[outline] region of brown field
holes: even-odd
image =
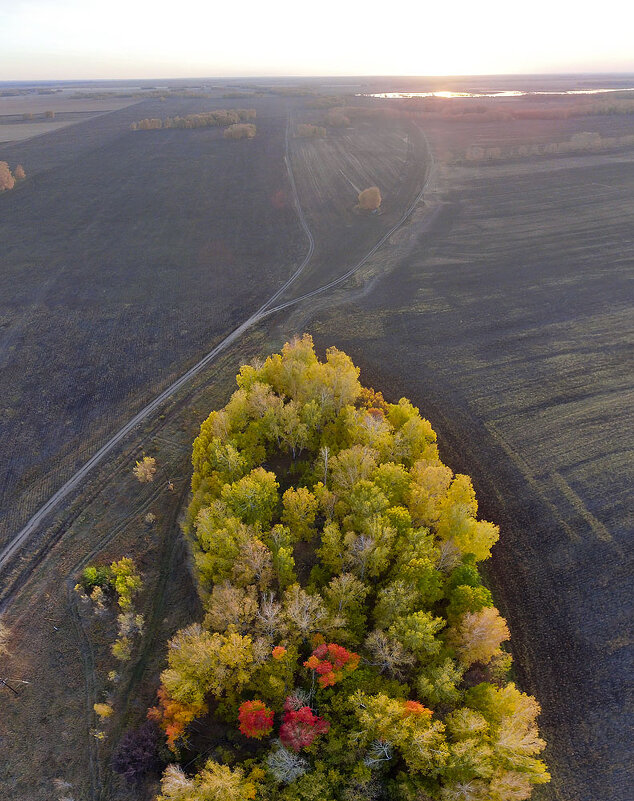
[[[139,102],[138,98],[73,99],[72,92],[65,91],[59,94],[47,95],[28,94],[16,96],[0,97],[0,144],[20,141],[44,134],[75,124],[84,122],[92,117],[112,111],[122,109]],[[55,119],[45,118],[46,111],[54,111]],[[33,114],[33,120],[23,121],[23,114]]]
[[[364,381],[378,385],[392,401],[405,394],[418,404],[437,429],[446,463],[473,476],[484,515],[502,524],[502,540],[494,551],[491,578],[497,600],[510,622],[518,678],[543,704],[542,726],[554,782],[535,796],[563,801],[599,798],[626,799],[632,782],[628,754],[632,719],[625,688],[632,666],[631,642],[626,634],[633,611],[628,543],[634,513],[631,489],[634,484],[632,315],[634,152],[617,155],[578,157],[541,163],[466,168],[442,165],[435,182],[438,219],[404,259],[385,251],[385,260],[367,271],[369,283],[358,287],[354,301],[323,308],[295,324],[312,331],[323,346],[336,342],[361,365]]]
[[[361,365],[363,382],[382,390],[389,400],[410,396],[439,433],[443,461],[473,476],[483,515],[503,527],[489,579],[512,631],[516,673],[522,687],[539,697],[553,782],[534,797],[556,801],[628,801],[631,783],[626,685],[632,662],[627,629],[632,610],[627,538],[631,531],[633,470],[632,316],[634,149],[486,164],[458,164],[454,153],[475,143],[553,142],[587,130],[618,136],[634,132],[634,117],[599,117],[470,124],[404,117],[331,130],[325,140],[290,139],[290,155],[301,204],[316,244],[314,256],[279,304],[343,275],[401,218],[429,176],[425,197],[406,222],[347,282],[262,320],[92,472],[79,495],[63,505],[1,580],[13,655],[6,665],[7,676],[32,682],[2,695],[0,785],[8,799],[149,799],[153,787],[130,792],[109,771],[110,754],[125,726],[140,722],[155,690],[167,635],[198,612],[176,521],[188,485],[190,441],[209,410],[226,402],[238,364],[278,348],[285,338],[307,329],[322,349],[334,343]],[[4,401],[9,459],[20,477],[38,459],[44,473],[4,485],[10,511],[4,538],[126,418],[273,292],[301,260],[308,244],[290,204],[284,224],[262,245],[270,198],[285,190],[282,145],[287,108],[299,123],[321,119],[302,99],[258,98],[258,137],[249,143],[223,143],[220,131],[126,131],[133,118],[195,112],[201,101],[176,98],[115,112],[7,149],[10,160],[31,158],[39,194],[10,205],[0,197],[12,268],[26,283],[3,310],[13,369]],[[92,621],[81,613],[71,587],[86,561],[108,559],[134,554],[148,583],[140,598],[148,628],[113,695],[116,713],[103,744],[90,735],[96,723],[91,704],[106,697],[113,619]],[[195,266],[201,217],[183,229],[178,214],[190,188],[197,186],[188,214],[200,204],[209,183],[218,197],[203,208],[216,238],[229,238],[253,185],[249,224],[230,240],[233,254],[241,246],[241,274],[223,283],[229,264],[220,257],[212,276]],[[97,406],[66,407],[71,385],[103,377],[109,389]],[[55,199],[75,194],[77,204],[65,230],[61,213],[40,231],[27,214],[41,202],[40,219],[54,212]],[[364,217],[355,212],[356,189],[376,183],[384,195],[382,214]],[[50,378],[51,331],[66,316],[74,373],[62,351]],[[258,146],[257,159],[225,151],[231,161],[220,175],[217,161],[195,182],[214,147]],[[160,476],[143,488],[130,472],[142,452],[156,456]],[[30,293],[46,253],[63,279]],[[122,265],[117,282],[95,280],[95,268],[114,252]],[[65,283],[92,303],[90,321],[60,293]],[[88,202],[95,211],[90,240],[68,234],[87,224],[80,211]],[[144,181],[118,195],[114,188],[135,166]],[[54,441],[42,441],[62,409],[69,421]],[[153,268],[154,258],[180,266],[175,282]],[[39,352],[38,372],[22,379],[19,365]],[[138,268],[143,247],[155,247],[154,256]],[[84,372],[109,347],[97,373]],[[152,529],[141,519],[149,509],[158,516]],[[152,206],[157,187],[171,199]],[[275,170],[265,171],[260,161],[277,159]],[[112,230],[124,231],[120,244],[112,243]],[[140,232],[127,220],[145,220]],[[30,245],[24,231],[39,231]]]

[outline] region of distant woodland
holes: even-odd
[[[533,786],[550,780],[545,764],[537,758],[545,745],[536,728],[539,704],[509,681],[509,631],[477,569],[499,537],[498,527],[477,517],[478,507],[471,481],[440,462],[433,427],[406,398],[389,404],[379,392],[361,386],[358,370],[346,354],[332,347],[320,362],[306,334],[256,366],[243,366],[237,377],[238,387],[225,407],[209,415],[194,443],[192,493],[184,528],[192,550],[204,616],[171,638],[156,704],[141,727],[127,732],[115,750],[113,768],[133,784],[160,764],[159,744],[166,741],[170,758],[161,781],[160,801],[275,799],[292,801],[372,799],[518,801],[529,798]],[[131,596],[138,584],[132,565],[124,560],[91,577],[119,595],[125,639],[131,626]],[[139,481],[154,466],[137,463]],[[95,709],[105,719],[111,712]]]
[[[197,114],[187,115],[183,117],[168,117],[164,119],[154,118],[133,122],[130,126],[132,130],[151,130],[177,128],[189,129],[211,127],[225,127],[254,120],[256,116],[256,109],[222,109],[218,110]]]

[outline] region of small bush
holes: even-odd
[[[297,136],[304,138],[322,138],[326,136],[326,129],[323,127],[310,124],[299,124],[297,127]]]
[[[114,709],[110,704],[104,703],[96,703],[92,706],[95,712],[101,719],[109,718],[114,713]]]
[[[256,133],[256,127],[254,124],[246,123],[236,123],[238,124],[233,124],[224,130],[224,137],[228,139],[241,139],[246,138],[251,139],[255,137]]]
[[[89,565],[83,571],[80,578],[79,584],[86,594],[91,595],[96,586],[104,590],[112,587],[113,577],[111,568],[107,565]]]
[[[159,733],[155,723],[148,721],[136,729],[128,730],[121,739],[114,752],[112,759],[112,768],[114,772],[120,775],[130,784],[139,783],[147,774],[159,771],[161,763],[158,755]]]
[[[0,192],[13,189],[15,183],[15,179],[10,170],[7,162],[0,161]]]
[[[148,483],[154,480],[156,469],[156,459],[153,457],[149,457],[145,456],[141,461],[137,461],[135,466],[133,469],[133,473],[140,483]]]
[[[382,200],[380,191],[378,187],[374,186],[366,189],[359,193],[358,198],[359,207],[363,210],[373,211],[376,210],[380,207]]]

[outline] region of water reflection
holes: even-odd
[[[495,98],[550,95],[564,96],[569,95],[591,95],[605,93],[634,91],[634,88],[600,88],[596,89],[584,89],[553,91],[544,91],[505,90],[490,92],[463,92],[441,91],[419,92],[395,92],[373,93],[359,93],[355,96],[393,99],[398,98],[402,99],[435,97],[440,98]]]

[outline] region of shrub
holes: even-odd
[[[11,190],[15,185],[15,179],[10,170],[7,162],[0,161],[0,192],[7,190]]]
[[[137,784],[149,774],[158,771],[161,763],[158,755],[159,737],[159,732],[155,723],[148,721],[137,728],[126,731],[119,742],[113,754],[111,763],[113,771],[124,778],[130,784]]]
[[[322,138],[326,136],[326,129],[323,127],[311,124],[299,124],[297,127],[297,136],[304,138]]]
[[[109,717],[114,713],[114,709],[110,704],[104,703],[96,703],[92,706],[95,712],[101,719],[105,719]]]
[[[84,592],[90,595],[95,587],[99,587],[102,589],[108,589],[112,587],[113,578],[111,568],[107,565],[88,565],[82,572],[79,583]]]
[[[380,207],[382,200],[380,191],[378,187],[374,186],[361,191],[358,196],[359,207],[363,210],[372,211],[376,210]]]
[[[154,480],[156,469],[156,458],[145,456],[142,460],[138,461],[133,469],[133,473],[140,483],[148,483]]]
[[[238,124],[233,124],[224,130],[224,137],[230,139],[241,139],[246,138],[251,139],[255,137],[256,133],[256,126],[249,123],[236,123]]]

